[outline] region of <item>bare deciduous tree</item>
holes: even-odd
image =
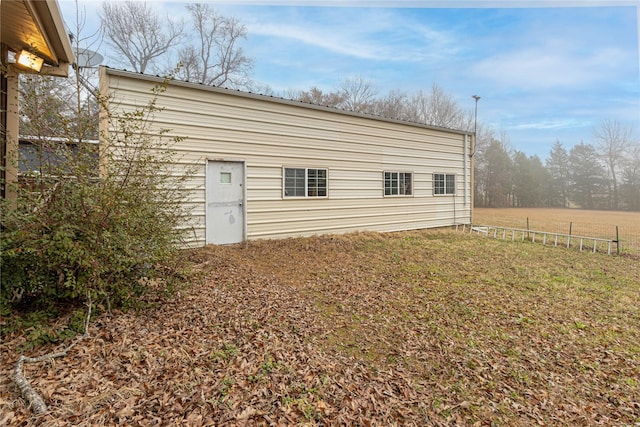
[[[402,120],[406,120],[406,112],[407,96],[404,92],[397,90],[393,90],[388,93],[386,97],[377,100],[374,104],[372,113],[384,117]]]
[[[640,211],[640,143],[635,143],[630,146],[627,158],[624,163],[624,167],[622,171],[621,194],[626,207],[631,210]]]
[[[236,18],[223,16],[219,12],[205,4],[191,4],[186,6],[192,16],[192,24],[195,31],[195,37],[187,47],[180,52],[179,57],[182,67],[177,74],[178,78],[208,85],[219,86],[226,85],[236,87],[247,87],[250,83],[248,75],[253,65],[253,61],[245,55],[238,42],[247,36],[246,27]]]
[[[301,91],[296,94],[294,98],[299,101],[313,104],[318,105],[328,106],[329,107],[338,108],[342,106],[344,100],[341,94],[337,92],[331,92],[325,93],[320,89],[316,87],[312,87],[309,91]]]
[[[594,136],[599,142],[597,146],[606,165],[610,179],[610,183],[612,187],[612,191],[610,191],[610,207],[615,209],[619,208],[617,171],[622,167],[622,162],[624,161],[626,152],[632,141],[632,128],[616,120],[606,119],[601,122],[600,127],[594,130]]]
[[[407,120],[414,122],[426,124],[428,123],[428,95],[420,89],[412,95],[410,97],[407,101],[406,106],[406,110]]]
[[[305,102],[333,107],[341,108],[362,113],[373,114],[389,118],[460,130],[471,130],[473,125],[473,115],[460,108],[452,96],[448,94],[438,85],[434,84],[429,93],[420,90],[411,96],[399,90],[393,90],[383,97],[376,97],[378,91],[371,82],[360,76],[343,79],[337,91],[325,92],[313,86],[310,90],[297,92],[292,98]]]
[[[429,93],[419,91],[410,98],[407,107],[407,119],[413,121],[430,125],[458,129],[467,129],[470,125],[470,115],[466,113],[460,108],[451,95],[447,94],[439,85],[433,84]]]
[[[347,110],[358,112],[369,113],[376,99],[377,91],[371,82],[365,79],[361,76],[354,76],[342,80],[339,91],[342,101],[341,107]]]
[[[126,58],[125,62],[132,66],[134,71],[144,73],[154,62],[158,58],[166,54],[171,47],[180,42],[183,36],[183,23],[174,21],[170,19],[161,19],[150,3],[129,1],[123,2],[114,2],[104,1],[102,5],[100,16],[102,29],[109,43],[115,50]]]

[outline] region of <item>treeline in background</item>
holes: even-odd
[[[510,150],[508,145],[497,139],[479,140],[475,161],[474,203],[478,207],[574,207],[588,209],[604,209],[640,211],[640,145],[631,139],[632,129],[614,120],[604,120],[594,132],[595,145],[582,142],[568,149],[559,141],[554,144],[548,156],[544,160],[537,156],[530,156],[520,151]]]

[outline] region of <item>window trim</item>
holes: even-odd
[[[329,168],[313,167],[302,167],[282,166],[282,199],[327,199],[329,196]],[[290,196],[286,194],[286,174],[287,170],[304,170],[304,196]],[[309,194],[309,184],[310,180],[309,175],[309,170],[318,171],[325,171],[325,195],[315,196]]]
[[[382,174],[382,182],[383,197],[414,197],[414,172],[407,171],[403,171],[385,170]],[[397,186],[398,194],[387,194],[387,174],[396,174]],[[401,188],[400,184],[401,182],[400,175],[404,175],[404,177],[406,183],[406,175],[410,176],[409,194],[400,192]],[[394,177],[391,177],[392,182]],[[406,186],[403,187],[406,189]]]
[[[433,196],[440,197],[453,196],[457,195],[457,173],[453,173],[433,172],[432,177],[433,184],[432,186]],[[436,192],[436,178],[437,174],[442,176],[444,188],[443,189],[444,192],[440,193]],[[448,192],[449,188],[446,184],[449,182],[448,178],[453,177],[453,192]]]

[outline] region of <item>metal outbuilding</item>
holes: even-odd
[[[185,225],[191,230],[189,245],[238,243],[248,239],[277,238],[357,231],[395,231],[470,224],[472,211],[472,133],[384,118],[262,95],[171,80],[156,101],[160,110],[154,114],[152,129],[170,129],[169,135],[185,137],[174,146],[179,161],[172,165],[176,175],[195,165],[196,171],[184,192],[192,214]],[[100,67],[101,94],[109,98],[108,107],[112,114],[131,111],[153,98],[152,88],[163,80],[158,77]]]

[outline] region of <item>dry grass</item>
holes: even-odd
[[[483,208],[474,208],[474,224],[519,228],[527,229],[527,218],[531,230],[568,234],[570,230],[573,235],[602,238],[616,240],[616,226],[618,226],[619,235],[622,250],[628,252],[640,255],[640,212],[606,211],[571,209],[523,208],[507,208],[503,209]]]
[[[450,231],[420,231],[386,234],[367,233],[299,239],[249,242],[245,247],[210,247],[194,252],[193,259],[209,279],[186,290],[173,301],[160,301],[157,309],[99,319],[91,328],[92,337],[55,365],[30,366],[26,374],[52,407],[52,413],[39,420],[51,425],[429,425],[633,425],[640,422],[640,265],[630,259],[484,238]],[[19,425],[36,425],[7,379],[17,356],[13,350],[24,338],[21,333],[5,337],[1,347],[0,422]]]

